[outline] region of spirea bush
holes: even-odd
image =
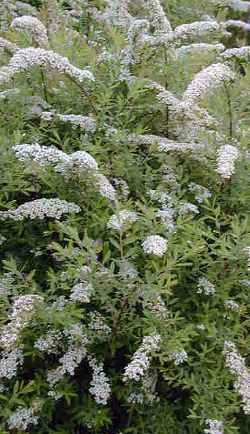
[[[26,2],[2,0],[0,6],[0,207],[0,304],[0,433],[69,434],[249,434],[250,430],[250,217],[250,126],[250,23],[250,2],[239,0],[43,0]]]

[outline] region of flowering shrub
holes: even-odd
[[[250,359],[249,342],[250,238],[249,150],[250,26],[248,20],[250,2],[241,0],[35,0],[27,2],[1,0],[0,8],[0,148],[1,152],[0,233],[1,264],[0,273],[0,432],[52,434],[248,434],[250,430]]]

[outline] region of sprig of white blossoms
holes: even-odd
[[[209,427],[204,430],[204,433],[207,434],[223,434],[224,432],[224,423],[221,421],[220,421],[213,419],[206,419],[206,425]]]
[[[161,257],[166,253],[168,245],[168,241],[164,238],[158,235],[153,235],[146,237],[146,238],[142,243],[142,247],[145,254],[154,255],[160,257]]]
[[[69,123],[76,127],[78,126],[82,129],[88,131],[86,132],[94,133],[96,130],[96,122],[92,117],[72,114],[65,114],[65,115],[57,113],[51,112],[42,112],[40,115],[41,120],[45,121],[50,122],[57,119],[62,122]]]
[[[154,33],[157,34],[165,34],[171,31],[172,29],[171,25],[169,21],[161,4],[160,0],[144,0],[144,6],[146,9],[148,13],[150,22],[154,29]]]
[[[222,53],[221,52],[220,58],[224,61],[236,59],[241,60],[249,60],[250,58],[250,46],[242,46],[244,47],[236,48],[232,48],[227,50]]]
[[[11,219],[15,221],[19,221],[25,218],[35,219],[36,218],[43,220],[47,217],[49,218],[60,219],[63,214],[79,213],[82,209],[74,203],[69,202],[55,198],[49,199],[43,198],[28,202],[21,205],[15,209],[10,209],[6,211],[0,211],[0,220]]]
[[[235,76],[234,72],[226,65],[220,63],[216,63],[204,68],[200,73],[196,74],[194,78],[187,88],[183,95],[183,102],[189,106],[197,105],[207,96],[222,86],[230,83],[234,80]]]
[[[43,67],[50,70],[55,71],[60,74],[63,74],[80,83],[86,82],[89,83],[94,81],[94,75],[87,69],[81,69],[74,66],[70,63],[68,59],[51,50],[47,50],[40,48],[29,47],[17,51],[10,60],[8,66],[0,68],[0,84],[8,83],[15,75],[29,70],[34,67]]]
[[[215,294],[216,290],[215,291],[215,287],[207,278],[203,277],[200,277],[202,278],[199,278],[197,287],[197,291],[196,291],[198,294],[213,295]]]
[[[24,144],[15,146],[12,148],[17,158],[21,161],[29,163],[34,161],[42,167],[52,165],[57,172],[62,174],[67,181],[70,178],[75,175],[79,177],[89,175],[94,185],[101,195],[111,201],[116,200],[116,191],[105,176],[100,173],[96,160],[88,153],[84,151],[77,151],[69,155],[60,150],[55,147],[40,146],[39,144]]]
[[[16,374],[18,367],[18,366],[22,365],[23,361],[23,354],[22,350],[19,345],[19,348],[15,348],[11,350],[6,350],[2,352],[0,359],[0,378],[4,378],[9,379],[13,378]]]
[[[173,360],[175,365],[178,366],[182,364],[186,361],[188,360],[188,355],[187,353],[184,349],[180,351],[175,351],[170,354],[171,361],[172,360]]]
[[[10,313],[8,317],[9,322],[2,328],[0,336],[0,346],[6,350],[10,350],[15,349],[21,332],[27,326],[29,322],[32,318],[37,307],[43,303],[43,299],[41,296],[34,294],[29,294],[20,296],[15,299],[12,305]]]
[[[246,32],[249,32],[250,30],[250,24],[244,21],[240,20],[237,20],[231,19],[222,23],[222,24],[225,29],[229,29],[233,28],[242,30]]]
[[[20,49],[17,45],[6,39],[2,37],[0,37],[0,54],[4,53],[2,52],[6,52],[12,54],[13,54],[19,50]]]
[[[131,225],[138,220],[138,217],[136,213],[128,210],[121,210],[116,214],[112,215],[107,224],[107,228],[109,229],[113,229],[118,231],[122,231],[125,227],[127,227]]]
[[[49,43],[48,40],[47,32],[46,28],[42,23],[40,20],[35,17],[27,15],[23,15],[23,16],[15,18],[12,22],[11,24],[11,28],[18,31],[24,31],[28,33],[40,47],[47,48]]]
[[[238,311],[240,306],[239,305],[239,304],[235,302],[235,301],[231,299],[228,299],[224,301],[224,306],[228,309],[232,311],[236,312]]]
[[[69,338],[69,346],[67,350],[59,359],[59,363],[60,363],[58,367],[49,371],[47,375],[47,380],[50,386],[51,392],[53,392],[53,388],[59,381],[63,379],[64,375],[68,373],[71,376],[73,376],[77,367],[78,367],[87,354],[87,346],[89,342],[88,337],[84,333],[82,329],[81,325],[75,324],[69,329],[64,331],[65,336]]]
[[[91,291],[92,293],[93,289],[92,285],[85,282],[81,282],[73,286],[71,293],[70,294],[70,300],[74,302],[85,303],[89,303],[90,301]]]
[[[219,43],[215,44],[203,43],[193,43],[195,44],[186,45],[182,46],[179,48],[175,50],[175,55],[177,59],[181,59],[188,55],[192,55],[211,54],[218,54],[224,51],[225,50],[225,46],[223,44]]]
[[[89,364],[93,371],[92,378],[90,385],[89,392],[93,395],[95,400],[97,404],[106,405],[109,399],[111,394],[111,390],[110,381],[105,373],[103,369],[103,364],[102,362],[98,362],[95,357],[89,356],[88,359]]]
[[[30,408],[22,407],[18,407],[16,411],[12,413],[8,420],[7,419],[8,428],[11,430],[26,431],[32,425],[37,425],[38,421],[38,417],[34,415],[34,410]]]
[[[89,329],[97,333],[98,337],[105,338],[106,338],[112,333],[112,329],[107,325],[104,318],[99,312],[95,311],[94,312],[90,312],[89,317],[90,315]]]
[[[250,415],[250,370],[246,366],[244,358],[239,354],[235,345],[235,344],[229,341],[225,341],[224,346],[224,352],[223,352],[225,359],[225,363],[233,375],[234,374],[236,376],[236,380],[234,384],[234,388],[239,395],[240,395],[243,402],[243,409],[246,415]]]
[[[154,135],[140,135],[130,134],[128,138],[129,143],[150,145],[155,147],[157,151],[162,152],[172,152],[170,151],[178,152],[182,152],[197,151],[198,149],[202,149],[206,146],[202,143],[195,143],[183,142],[179,142],[162,137]]]
[[[212,195],[210,191],[206,188],[200,185],[193,182],[191,182],[188,186],[188,190],[193,193],[194,193],[195,197],[195,200],[199,203],[203,203],[205,200],[210,199]]]
[[[235,171],[235,164],[237,160],[240,156],[240,152],[235,146],[229,145],[224,145],[219,148],[218,152],[217,161],[217,168],[216,170],[219,174],[223,180],[227,180],[231,178]]]
[[[159,349],[161,338],[159,334],[153,334],[155,335],[144,336],[142,343],[138,349],[134,354],[130,363],[126,366],[125,371],[123,375],[123,381],[128,382],[129,380],[133,380],[137,382],[145,375],[149,368],[152,358],[152,354]]]

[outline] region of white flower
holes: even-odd
[[[120,211],[116,214],[112,215],[107,224],[108,229],[113,229],[119,231],[123,230],[126,226],[130,225],[136,221],[138,220],[137,214],[134,212],[127,210],[124,210]]]
[[[28,202],[21,205],[15,209],[11,209],[7,211],[0,211],[0,219],[4,220],[9,218],[16,221],[23,220],[24,218],[28,218],[33,219],[38,218],[42,220],[46,217],[60,219],[63,214],[74,213],[78,213],[81,211],[80,207],[73,203],[58,199],[59,198],[51,199],[47,199],[43,198]]]
[[[219,148],[217,160],[217,171],[223,180],[226,180],[231,178],[235,171],[235,164],[240,155],[240,153],[238,149],[234,146],[230,145],[224,145]]]
[[[231,299],[228,299],[224,301],[224,304],[227,309],[234,311],[238,311],[239,309],[239,305],[235,301]]]
[[[185,350],[180,350],[182,351],[175,351],[170,354],[171,359],[173,360],[175,365],[177,366],[183,364],[188,358],[188,356]]]
[[[77,81],[81,83],[86,81],[89,82],[94,81],[93,74],[89,70],[85,69],[80,69],[72,65],[67,58],[63,57],[55,52],[50,50],[46,50],[41,48],[28,47],[30,48],[26,48],[18,50],[10,60],[8,66],[0,69],[0,77],[2,72],[6,78],[3,77],[3,82],[7,82],[11,80],[15,75],[15,74],[27,71],[36,66],[44,67],[50,69],[59,73],[64,74]],[[1,78],[0,81],[1,84]]]
[[[223,434],[224,432],[224,425],[222,421],[220,421],[212,419],[206,419],[206,424],[209,428],[204,430],[204,433],[207,434]]]
[[[11,42],[4,38],[0,37],[0,53],[7,51],[5,52],[12,54],[13,54],[19,50],[19,47],[15,44]]]
[[[93,289],[91,284],[87,284],[83,282],[76,284],[72,289],[70,296],[70,300],[73,301],[83,303],[89,303],[90,301],[90,294],[92,290]]]
[[[189,106],[194,106],[200,103],[202,99],[203,99],[223,85],[232,82],[235,76],[233,71],[226,65],[220,63],[216,63],[204,68],[200,73],[196,74],[194,78],[187,88],[183,95],[183,102]]]
[[[22,364],[23,360],[23,354],[21,349],[19,348],[14,348],[13,350],[9,351],[8,350],[3,352],[0,358],[0,378],[5,378],[10,379],[14,376],[15,376],[17,372],[18,366]]]
[[[34,415],[33,409],[23,407],[19,407],[16,411],[12,413],[7,422],[9,429],[11,430],[26,431],[30,426],[31,425],[36,425],[38,422],[38,417]]]
[[[93,372],[92,381],[91,379],[90,385],[89,392],[93,395],[95,400],[98,404],[105,405],[106,405],[110,397],[111,393],[110,381],[106,375],[103,370],[103,364],[102,362],[98,362],[94,357],[90,356],[89,355],[88,359],[91,369],[92,367]]]
[[[166,239],[158,235],[151,235],[146,238],[142,243],[142,245],[144,253],[161,257],[164,255],[167,250],[168,242]]]
[[[148,371],[152,357],[152,353],[158,350],[161,339],[160,335],[156,334],[155,335],[145,336],[141,345],[138,350],[134,354],[131,362],[126,366],[125,371],[123,377],[123,381],[126,382],[130,380],[139,381],[145,374]]]
[[[23,16],[15,18],[12,22],[11,25],[12,28],[19,31],[27,31],[34,39],[38,46],[46,48],[48,45],[48,40],[47,31],[44,25],[35,17],[27,15],[23,15]]]
[[[237,393],[241,396],[243,403],[243,409],[246,415],[250,415],[250,371],[246,366],[244,358],[238,354],[236,347],[233,343],[229,341],[225,341],[224,346],[224,351],[225,361],[226,365],[232,373],[236,376],[236,380],[234,384],[234,387]]]
[[[197,293],[200,294],[210,295],[214,295],[216,291],[215,288],[215,286],[204,277],[200,278],[199,279],[197,289]]]

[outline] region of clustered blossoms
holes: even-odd
[[[1,332],[0,341],[0,346],[5,349],[8,350],[15,348],[19,338],[19,336],[23,329],[26,327],[33,316],[36,308],[43,303],[43,298],[36,294],[28,294],[26,295],[20,296],[15,299],[12,305],[11,310],[8,317],[9,321],[3,328]]]
[[[183,100],[188,106],[192,106],[200,103],[202,99],[215,90],[222,85],[226,85],[233,81],[235,77],[233,71],[226,65],[220,63],[216,63],[204,69],[196,75],[192,81],[187,88],[183,95]]]
[[[133,380],[137,382],[143,377],[150,367],[150,363],[152,359],[152,353],[158,350],[161,339],[160,334],[154,334],[156,335],[144,336],[142,343],[139,348],[132,357],[132,361],[126,366],[125,371],[123,377],[123,382],[128,382],[129,380]]]
[[[235,345],[235,344],[227,340],[224,345],[224,349],[225,363],[231,372],[236,376],[236,380],[234,384],[234,387],[237,393],[240,395],[243,402],[243,409],[246,414],[250,414],[250,370],[246,366],[244,358],[239,354]]]
[[[86,174],[92,180],[95,187],[101,195],[111,201],[115,201],[116,197],[116,191],[105,176],[100,173],[97,162],[88,152],[82,151],[77,151],[69,155],[60,150],[55,147],[40,146],[39,144],[25,144],[12,147],[17,158],[21,161],[29,163],[35,162],[42,167],[50,166],[54,167],[55,171],[62,174],[67,181],[73,176],[83,177],[86,178]]]
[[[186,361],[187,361],[188,357],[187,352],[184,350],[180,350],[182,351],[175,351],[170,354],[171,361],[172,360],[173,360],[175,365],[178,366],[182,364]]]
[[[16,411],[12,413],[7,422],[8,426],[10,430],[26,431],[30,426],[31,425],[37,425],[38,421],[38,417],[34,415],[34,410],[30,408],[20,407],[18,407]]]
[[[206,425],[209,427],[204,430],[204,433],[207,434],[223,434],[224,432],[224,423],[221,421],[220,421],[213,419],[206,419]]]
[[[108,229],[113,229],[118,231],[122,231],[125,227],[132,224],[139,219],[136,213],[128,210],[122,210],[112,216],[109,220],[107,224]]]
[[[224,306],[229,310],[237,312],[239,309],[239,304],[235,302],[235,301],[231,299],[228,299],[224,301]]]
[[[17,208],[12,210],[12,209],[5,211],[0,211],[0,219],[4,220],[7,219],[11,219],[17,221],[23,220],[24,218],[28,218],[33,219],[38,218],[42,220],[47,217],[51,218],[60,219],[63,214],[74,213],[79,213],[81,210],[79,206],[73,203],[62,200],[57,198],[49,199],[43,198],[28,202],[21,205]]]
[[[5,52],[12,54],[13,54],[19,50],[19,47],[15,44],[4,38],[0,37],[0,53]]]
[[[110,397],[111,393],[110,381],[103,370],[103,364],[102,362],[98,362],[94,357],[90,356],[89,355],[88,360],[89,364],[93,371],[92,378],[90,385],[89,392],[93,395],[95,400],[98,404],[105,405],[106,405]]]
[[[96,122],[92,117],[72,114],[65,114],[65,115],[57,113],[51,112],[42,112],[40,116],[41,120],[50,122],[54,120],[54,119],[63,122],[72,124],[75,127],[79,126],[82,129],[88,131],[86,132],[94,133],[96,130]]]
[[[206,278],[205,277],[201,277],[198,282],[197,291],[198,294],[213,295],[215,294],[216,290],[215,291],[215,286]]]
[[[66,75],[80,83],[86,82],[88,83],[94,80],[93,74],[87,69],[80,69],[72,65],[66,57],[64,57],[53,51],[40,48],[29,47],[17,51],[10,60],[8,66],[0,68],[0,84],[8,83],[16,74],[27,71],[36,66],[42,67],[49,69],[58,73]]]
[[[221,147],[220,147],[218,151],[217,164],[217,171],[222,179],[227,180],[231,178],[235,171],[235,164],[240,155],[240,153],[238,149],[234,146],[230,145],[225,145]]]
[[[44,25],[35,17],[27,15],[23,15],[23,16],[15,18],[12,22],[11,25],[12,28],[18,31],[25,31],[29,33],[37,44],[38,46],[42,47],[47,48],[48,44],[48,40],[47,31]]]
[[[12,350],[6,350],[2,352],[0,360],[0,378],[3,378],[10,379],[15,376],[18,368],[18,366],[22,365],[23,361],[23,353],[21,348],[19,347],[20,348],[15,348]]]
[[[70,300],[76,302],[85,303],[89,303],[90,301],[90,296],[93,289],[91,284],[87,284],[86,282],[80,282],[73,287],[70,296]]]
[[[161,257],[166,253],[168,245],[168,241],[164,238],[158,235],[151,235],[146,238],[142,243],[142,247],[145,254],[154,255],[160,257]]]
[[[191,182],[188,187],[189,191],[193,193],[195,195],[195,199],[198,203],[202,203],[206,200],[210,199],[212,195],[210,191],[206,188],[193,182]]]

